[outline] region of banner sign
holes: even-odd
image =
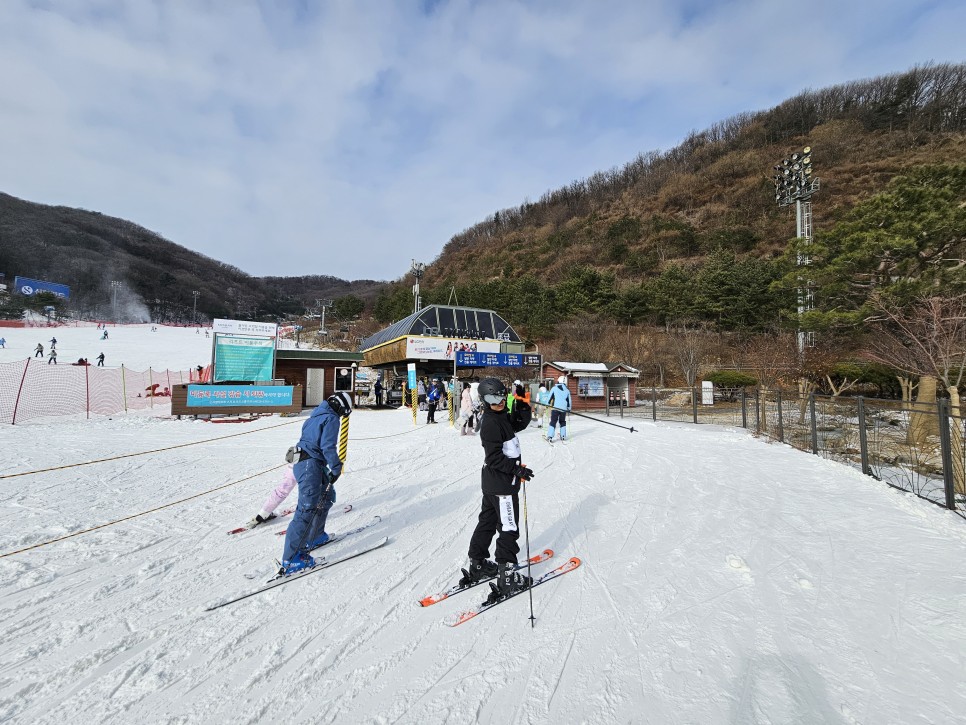
[[[187,407],[207,407],[264,406],[269,407],[292,406],[294,386],[213,385],[187,385]]]
[[[212,324],[212,331],[216,333],[225,334],[235,334],[270,337],[276,337],[278,324],[274,323],[220,319],[215,319]]]
[[[216,334],[214,344],[214,369],[213,382],[234,381],[248,381],[253,382],[271,380],[273,376],[273,368],[275,347],[273,338],[253,337],[236,337]]]
[[[415,390],[417,387],[417,378],[416,363],[408,363],[407,368],[407,386],[409,390]]]
[[[30,296],[43,291],[50,292],[57,296],[65,299],[69,299],[69,286],[61,284],[54,283],[17,276],[14,282],[14,290],[25,296]]]
[[[485,352],[500,353],[500,341],[483,341],[459,339],[408,337],[406,357],[412,359],[452,360],[455,354],[462,352]]]
[[[538,354],[505,353],[493,352],[461,352],[456,353],[456,367],[506,367],[541,366],[542,356]]]

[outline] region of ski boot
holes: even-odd
[[[491,603],[508,597],[528,589],[532,584],[533,579],[522,574],[517,570],[515,564],[508,562],[500,562],[499,567],[499,573],[496,582],[490,584],[491,592],[487,601]]]
[[[462,569],[463,576],[458,585],[464,587],[472,585],[484,580],[497,576],[499,572],[499,565],[487,559],[471,559],[470,564],[468,569]]]
[[[280,568],[278,572],[277,578],[291,575],[304,569],[314,567],[316,562],[308,553],[298,553],[290,560],[282,560]]]

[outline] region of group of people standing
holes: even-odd
[[[57,342],[56,336],[49,341],[50,346],[47,358],[47,364],[57,364],[58,357],[56,348]],[[34,358],[44,358],[44,344],[38,343],[35,349],[35,353]],[[102,351],[97,357],[97,366],[104,366],[105,355]],[[86,358],[82,357],[75,363],[71,364],[83,366],[91,365]],[[104,337],[106,337],[107,332],[105,328],[104,333]]]

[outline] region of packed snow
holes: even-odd
[[[480,441],[444,425],[416,425],[407,410],[356,410],[351,418],[348,460],[328,529],[332,534],[383,516],[371,537],[390,536],[385,548],[210,613],[204,608],[247,591],[267,577],[281,551],[284,520],[233,537],[225,533],[252,517],[281,476],[283,451],[297,439],[302,418],[273,417],[229,425],[171,418],[155,410],[108,418],[51,420],[4,427],[0,437],[0,721],[23,723],[159,723],[265,722],[358,723],[956,723],[966,711],[966,523],[959,517],[845,467],[726,427],[635,421],[636,433],[582,418],[570,421],[570,442],[548,446],[534,427],[520,434],[525,461],[537,474],[526,490],[531,550],[555,549],[554,564],[578,555],[581,568],[532,591],[533,627],[528,596],[520,596],[453,629],[445,621],[484,597],[480,588],[424,609],[416,601],[456,581],[479,508]],[[192,367],[203,350],[184,329],[174,336],[145,327],[117,328],[117,341],[131,340],[131,366]],[[40,330],[29,330],[28,349],[45,338]],[[87,529],[61,541],[15,552]]]

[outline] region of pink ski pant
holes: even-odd
[[[263,504],[262,511],[269,513],[273,512],[286,498],[297,484],[293,471],[293,464],[290,464],[285,467],[282,480],[268,496]]]

